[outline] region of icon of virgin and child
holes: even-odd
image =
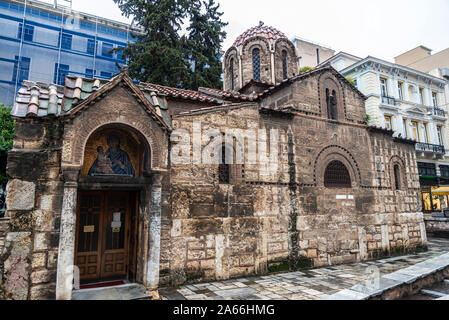
[[[129,157],[128,153],[120,148],[120,140],[118,136],[110,135],[107,140],[108,148],[106,152],[102,146],[97,146],[97,157],[90,169],[88,175],[92,176],[97,175],[117,175],[134,176],[135,172]]]

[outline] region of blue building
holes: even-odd
[[[130,31],[130,25],[83,13],[74,11],[67,7],[49,4],[40,1],[22,0],[0,0],[0,102],[7,106],[12,105],[15,95],[23,80],[51,83],[63,85],[66,75],[76,75],[90,78],[94,77],[107,79],[119,72],[117,65],[121,65],[125,62],[121,59],[121,53],[111,53],[111,49],[127,46],[128,41],[134,41]],[[140,32],[136,28],[133,32]]]

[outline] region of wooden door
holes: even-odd
[[[130,231],[131,217],[134,206],[131,205],[131,194],[128,192],[103,192],[94,191],[90,192],[79,192],[78,200],[77,219],[75,263],[80,269],[80,280],[95,280],[127,277],[130,258],[130,239]]]
[[[104,199],[104,193],[98,192],[80,192],[78,196],[76,240],[75,245],[75,263],[78,267],[80,272],[80,279],[98,279],[100,276],[100,270],[102,227],[102,215]]]
[[[129,239],[130,210],[129,197],[129,193],[125,192],[110,192],[106,194],[105,201],[105,208],[103,216],[104,228],[104,241],[102,257],[101,274],[101,278],[108,278],[116,276],[126,276],[128,269]]]

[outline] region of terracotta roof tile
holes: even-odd
[[[106,80],[82,78],[80,77],[67,76],[65,80],[65,87],[52,84],[48,84],[39,82],[27,81],[23,81],[23,87],[19,90],[11,113],[13,116],[20,117],[34,116],[41,117],[49,115],[60,115],[69,111],[79,102],[85,99],[109,81]]]
[[[155,84],[147,83],[140,83],[139,86],[142,89],[153,90],[159,93],[159,94],[163,94],[171,97],[196,101],[212,103],[219,103],[217,100],[198,91],[187,90],[176,88],[159,85]]]
[[[287,38],[284,33],[270,26],[265,26],[261,21],[258,26],[253,27],[247,30],[237,38],[233,44],[233,46],[238,47],[242,45],[247,39],[258,36],[263,37],[268,39],[270,43],[274,43],[277,40],[281,38]]]

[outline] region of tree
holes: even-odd
[[[12,107],[6,107],[2,104],[0,104],[0,182],[6,181],[6,161],[8,152],[12,149],[13,143],[15,126],[15,122],[11,116],[11,111]]]
[[[184,58],[184,53],[187,42],[185,37],[180,37],[179,33],[182,27],[183,21],[187,16],[189,7],[195,0],[114,0],[126,17],[133,16],[135,22],[144,29],[142,34],[132,34],[137,38],[135,43],[129,43],[127,48],[122,49],[124,61],[128,61],[128,68],[130,76],[141,81],[157,83],[170,86],[182,86],[188,74],[189,67],[187,62]]]
[[[222,29],[229,23],[222,22],[221,17],[224,13],[219,11],[219,5],[212,0],[208,0],[208,2],[199,3],[191,9],[190,21],[190,25],[187,29],[188,33],[188,40],[189,50],[186,58],[191,62],[191,71],[189,77],[189,82],[185,85],[190,89],[196,90],[201,86],[219,89],[222,87],[221,72],[221,63],[220,56],[221,44],[226,36],[226,32]]]
[[[205,1],[197,0],[114,0],[126,17],[133,16],[135,22],[144,29],[142,34],[134,34],[136,38],[136,43],[129,43],[127,48],[114,50],[123,50],[123,57],[128,63],[128,68],[130,76],[140,81],[156,83],[164,85],[189,89],[196,89],[200,86],[220,87],[221,64],[219,58],[220,47],[226,33],[221,29],[228,24],[221,22],[222,13],[218,11],[219,5],[212,0]],[[191,21],[187,28],[188,35],[180,36],[185,21]]]

